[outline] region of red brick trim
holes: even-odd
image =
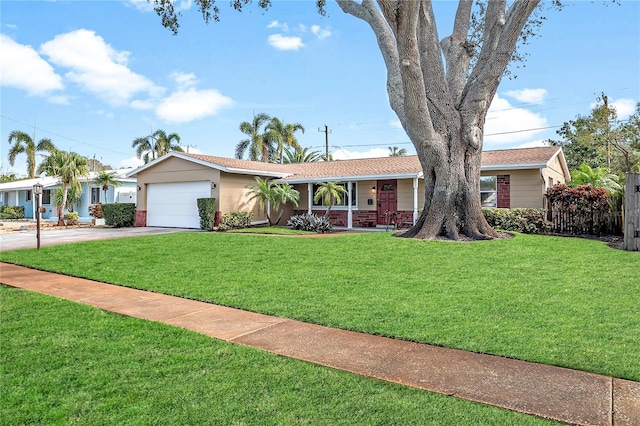
[[[138,227],[146,227],[147,225],[147,211],[145,210],[136,210],[135,221],[135,226]]]
[[[510,208],[510,175],[497,175],[497,208]]]

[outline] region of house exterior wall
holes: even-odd
[[[480,174],[483,176],[509,176],[510,196],[510,208],[544,208],[544,184],[540,169],[525,169],[523,170],[506,170],[484,171]],[[497,196],[500,198],[500,191]]]
[[[248,189],[247,187],[256,184],[255,176],[249,175],[233,174],[220,172],[219,197],[217,210],[222,214],[232,212],[253,212],[253,221],[263,221],[267,219],[257,200],[251,200],[247,197]]]
[[[566,183],[567,177],[564,173],[558,157],[557,155],[550,163],[549,166],[543,169],[542,173],[544,177],[545,185],[545,191],[551,186],[558,184],[562,184]]]
[[[219,192],[221,187],[220,183],[220,171],[189,161],[173,157],[165,160],[145,170],[141,171],[137,174],[137,185],[140,189],[137,195],[137,211],[146,211],[147,205],[147,184],[156,183],[190,182],[195,181],[209,181],[218,183],[216,188],[212,190],[211,196],[219,200],[220,195]]]

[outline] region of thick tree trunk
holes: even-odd
[[[469,239],[477,240],[498,238],[499,234],[489,226],[482,212],[480,193],[480,180],[481,152],[466,148],[461,136],[458,141],[451,143],[446,155],[439,157],[434,156],[418,155],[424,172],[425,192],[425,204],[421,214],[413,227],[397,236],[427,239],[442,237],[454,240]]]

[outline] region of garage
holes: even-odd
[[[198,198],[207,198],[211,197],[211,182],[207,181],[198,181],[195,182],[155,183],[147,185],[147,226],[162,227],[187,228],[200,228],[197,201]]]

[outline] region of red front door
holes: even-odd
[[[395,214],[397,210],[397,180],[385,180],[377,182],[377,223],[380,225],[385,225],[395,223]]]

